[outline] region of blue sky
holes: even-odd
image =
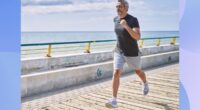
[[[22,6],[21,11],[21,32],[28,31],[113,31],[113,18],[116,14],[115,5],[117,0],[22,0],[21,5]],[[179,0],[128,0],[130,5],[129,13],[138,18],[140,25],[142,31],[156,31],[179,30]]]

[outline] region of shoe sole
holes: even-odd
[[[111,104],[107,103],[104,105],[108,108],[117,108],[117,106],[112,106]]]

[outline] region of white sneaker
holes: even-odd
[[[117,106],[117,101],[112,99],[110,99],[110,101],[109,99],[107,103],[105,103],[105,105],[106,107],[111,108],[116,108]]]
[[[149,93],[149,89],[148,82],[146,82],[145,84],[144,82],[143,94],[146,95]]]

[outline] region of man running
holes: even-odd
[[[127,1],[125,0],[118,0],[116,7],[118,16],[114,18],[115,27],[115,31],[117,38],[117,44],[114,50],[114,59],[113,63],[114,63],[113,67],[114,69],[112,81],[112,98],[105,104],[107,108],[108,107],[117,107],[117,94],[120,83],[120,76],[122,72],[125,62],[132,68],[134,69],[136,73],[140,78],[143,82],[144,85],[143,90],[143,94],[146,95],[148,94],[149,90],[148,84],[146,79],[146,75],[145,74],[141,68],[141,54],[138,47],[137,40],[141,39],[140,38],[140,29],[138,21],[136,17],[131,16],[128,12],[129,5]]]

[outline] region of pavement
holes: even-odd
[[[142,82],[136,74],[132,73],[127,74],[122,76],[120,80],[121,82],[118,94],[118,108],[115,108],[115,110],[179,110],[179,63],[174,64],[166,65],[145,70],[149,84],[150,90],[149,94],[147,96],[143,96],[142,86]],[[111,99],[112,93],[112,85],[111,87],[112,82],[111,77],[107,79],[99,80],[94,82],[85,84],[60,90],[48,92],[43,94],[39,94],[34,96],[26,97],[22,99],[21,108],[23,110],[110,110],[110,108],[105,108],[105,104],[110,97]]]

